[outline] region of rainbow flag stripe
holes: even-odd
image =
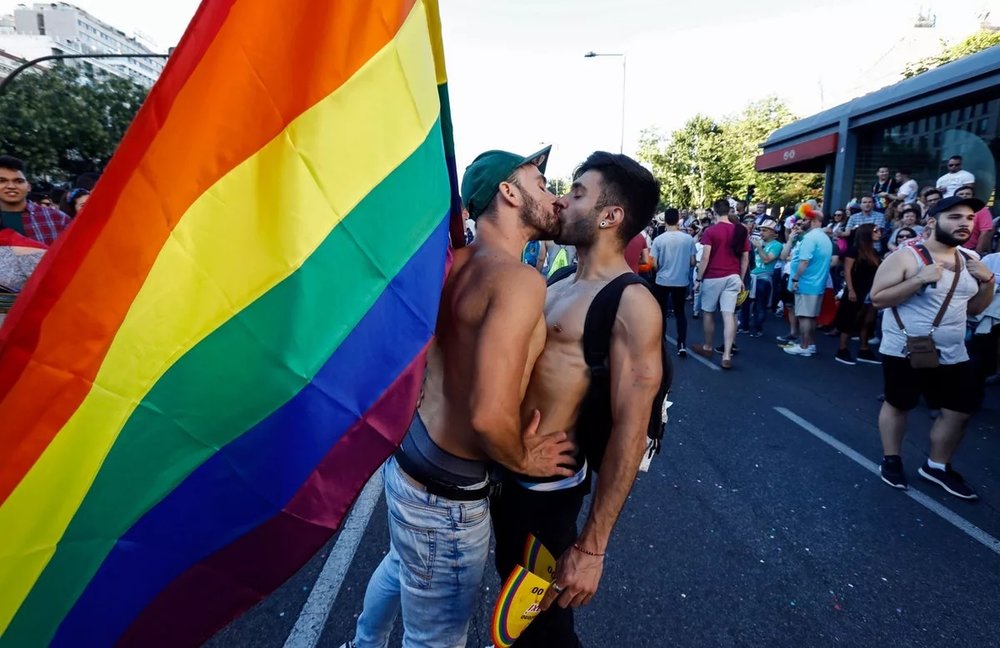
[[[437,1],[360,0],[346,4],[288,0],[276,21],[273,3],[262,0],[205,0],[102,178],[85,213],[52,249],[0,332],[0,605],[0,647],[39,644],[195,645],[281,584],[332,536],[360,489],[404,434],[421,386],[424,352],[433,332],[450,231],[461,224]]]

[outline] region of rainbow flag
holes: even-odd
[[[331,537],[365,482],[401,439],[415,406],[445,270],[451,215],[458,201],[437,0],[355,0],[351,2],[205,0],[113,159],[85,211],[48,254],[0,332],[0,645],[195,645],[281,584]]]

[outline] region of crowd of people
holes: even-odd
[[[709,358],[720,355],[722,369],[733,369],[739,334],[760,339],[769,312],[787,320],[788,332],[775,337],[783,353],[800,358],[816,357],[818,335],[837,337],[837,350],[830,359],[849,367],[860,363],[882,365],[885,389],[879,423],[885,453],[882,464],[882,479],[895,488],[908,487],[898,454],[907,414],[923,398],[935,420],[930,458],[917,474],[958,497],[974,500],[978,495],[949,464],[969,418],[982,404],[987,384],[996,383],[1000,345],[1000,299],[993,301],[1000,270],[996,221],[985,203],[975,197],[975,176],[962,168],[962,157],[953,155],[947,162],[948,172],[922,190],[906,168],[891,176],[889,167],[880,167],[870,191],[826,215],[818,202],[810,200],[794,208],[770,208],[761,202],[748,214],[746,202],[723,198],[704,210],[665,209],[643,233],[651,263],[644,270],[661,307],[665,332],[676,322],[676,354],[683,358],[691,351]],[[703,320],[703,337],[699,343],[688,346],[687,304],[694,318]],[[926,338],[930,366],[919,365],[916,338]],[[715,345],[716,312],[723,323],[722,344]]]
[[[599,586],[610,535],[637,474],[669,380],[668,340],[682,359],[694,352],[733,370],[740,336],[762,339],[768,317],[784,317],[789,332],[776,337],[782,353],[804,359],[818,356],[817,336],[837,337],[836,362],[882,364],[885,390],[878,422],[883,446],[881,479],[896,489],[909,487],[899,453],[908,415],[922,398],[936,415],[928,460],[916,472],[963,500],[978,497],[950,463],[970,417],[982,403],[985,383],[996,379],[1000,326],[1000,300],[993,300],[1000,268],[995,221],[975,192],[975,180],[956,155],[938,182],[921,190],[907,170],[880,168],[870,192],[827,214],[816,200],[785,209],[721,198],[705,209],[668,209],[655,217],[660,188],[650,172],[628,156],[595,152],[578,168],[568,194],[552,195],[544,176],[548,148],[529,157],[495,150],[482,154],[466,171],[462,185],[468,245],[456,251],[446,283],[420,401],[402,445],[383,467],[391,540],[389,552],[370,580],[352,646],[383,646],[400,611],[406,640],[427,645],[463,645],[488,556],[491,528],[496,538],[495,565],[502,580],[519,564],[527,538],[535,536],[558,560],[550,585],[538,605],[542,612],[517,642],[519,646],[578,646],[571,610],[590,601]],[[0,155],[0,234],[37,248],[49,247],[85,205],[89,190],[80,187],[58,196],[32,194],[21,160]],[[609,324],[602,357],[595,365],[588,332],[594,311]],[[601,474],[582,530],[576,522],[596,471]],[[701,340],[689,345],[688,310],[702,325]],[[721,343],[716,344],[716,312],[722,321]],[[0,293],[18,290],[0,281]]]

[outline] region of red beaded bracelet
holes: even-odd
[[[578,543],[573,543],[573,548],[580,552],[590,556],[597,557],[605,557],[607,553],[595,553],[582,548]]]

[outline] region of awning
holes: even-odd
[[[801,163],[836,153],[838,142],[838,134],[834,133],[764,153],[756,158],[755,167],[757,171],[793,171],[806,170],[802,167],[816,167],[816,162],[804,165]]]

